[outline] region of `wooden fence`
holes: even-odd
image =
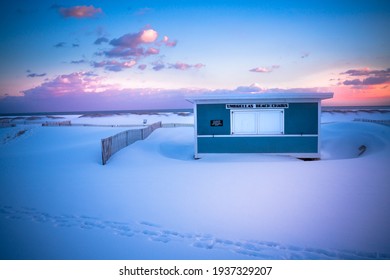
[[[57,122],[48,122],[42,123],[42,126],[69,126],[73,125],[71,123],[71,121],[61,121]]]
[[[161,122],[156,122],[146,127],[141,129],[137,129],[127,130],[107,138],[101,140],[102,154],[102,164],[105,165],[111,156],[118,151],[139,140],[143,140],[147,138],[152,132],[158,128],[162,127]]]
[[[381,124],[385,125],[390,126],[390,120],[380,120],[364,119],[363,118],[357,119],[358,118],[354,119],[354,121],[363,122],[369,122]]]

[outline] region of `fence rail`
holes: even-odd
[[[146,139],[152,132],[158,128],[162,127],[161,122],[156,122],[144,128],[138,129],[127,130],[107,138],[101,140],[102,152],[102,164],[105,165],[111,156],[120,150],[137,141]]]
[[[175,127],[193,127],[194,125],[195,124],[187,123],[165,123],[161,125],[163,126],[162,127],[168,128]]]
[[[69,126],[73,125],[71,123],[71,121],[61,121],[57,122],[48,122],[42,123],[42,126]]]
[[[359,118],[361,119],[356,118],[355,120],[354,118],[354,121],[363,122],[370,122],[375,123],[382,124],[390,126],[390,120],[379,120],[367,119]]]

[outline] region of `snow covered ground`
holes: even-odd
[[[74,124],[141,125],[145,118],[149,124],[160,120],[164,123],[193,123],[193,115],[169,113],[146,115],[128,114],[96,117],[64,116],[60,119],[49,117],[27,119],[23,118],[11,119],[16,127],[0,128],[0,259],[390,259],[390,126],[375,123],[352,121],[358,118],[377,120],[390,120],[390,112],[369,111],[340,112],[340,111],[322,113],[322,161],[305,161],[283,156],[249,155],[215,155],[193,161],[193,127],[159,128],[143,141],[139,141],[115,154],[105,166],[101,165],[100,139],[130,128],[95,126],[41,127],[40,122],[70,120]]]

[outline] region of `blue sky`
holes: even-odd
[[[16,112],[175,108],[191,105],[185,101],[185,96],[209,93],[226,94],[248,92],[256,93],[286,91],[333,91],[336,97],[328,104],[339,105],[390,105],[390,5],[388,1],[218,1],[68,1],[60,2],[44,0],[38,1],[17,0],[1,3],[1,45],[2,63],[0,69],[0,113]]]

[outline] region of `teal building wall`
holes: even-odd
[[[198,153],[318,153],[318,134],[319,130],[318,109],[318,102],[311,102],[309,103],[289,103],[289,107],[284,109],[284,134],[280,136],[266,135],[235,136],[231,135],[231,116],[230,109],[226,109],[226,104],[197,104],[196,110],[197,114],[197,147]],[[211,120],[222,120],[223,126],[210,126]]]

